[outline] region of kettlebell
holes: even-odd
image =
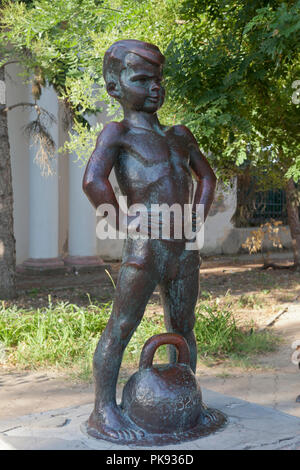
[[[138,371],[132,375],[124,387],[121,404],[122,410],[134,423],[148,432],[157,434],[180,432],[192,429],[198,423],[203,410],[201,389],[193,372],[190,367],[190,352],[186,340],[180,334],[165,333],[153,336],[147,341],[142,349]],[[153,358],[158,346],[169,344],[175,346],[178,351],[177,363],[158,365],[153,365]]]

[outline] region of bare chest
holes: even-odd
[[[189,164],[189,152],[180,137],[169,133],[160,135],[155,132],[140,130],[140,131],[128,134],[122,146],[122,149],[115,167],[118,181],[123,194],[134,196],[134,200],[155,200],[174,203],[176,194],[180,193],[185,201],[188,196],[191,183],[191,174]]]
[[[127,165],[135,165],[138,167],[150,168],[151,167],[174,167],[174,169],[178,168],[183,164],[188,164],[189,157],[188,150],[181,138],[170,133],[166,132],[165,134],[161,135],[155,132],[142,129],[135,129],[135,131],[128,134],[124,142],[122,154],[122,158]]]

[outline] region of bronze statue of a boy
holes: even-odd
[[[123,108],[124,118],[121,122],[109,122],[98,137],[96,147],[89,161],[84,175],[83,188],[95,208],[104,203],[112,204],[117,211],[117,226],[122,222],[118,219],[119,205],[108,178],[113,167],[121,190],[126,197],[129,205],[140,203],[150,209],[151,204],[185,205],[192,202],[195,209],[198,203],[204,205],[204,220],[213,200],[216,178],[208,162],[199,149],[196,140],[184,125],[164,126],[158,121],[157,112],[163,103],[165,94],[162,82],[164,57],[155,45],[135,40],[122,40],[113,44],[107,51],[104,58],[103,73],[109,95],[117,100]],[[192,371],[196,370],[197,348],[193,330],[195,319],[194,311],[198,294],[200,258],[198,250],[186,250],[186,239],[175,240],[171,235],[170,239],[126,239],[116,290],[112,314],[97,346],[94,356],[94,373],[96,389],[95,407],[89,419],[89,426],[110,439],[134,441],[142,434],[141,430],[126,418],[116,403],[116,384],[124,350],[142,318],[148,301],[156,286],[159,285],[164,310],[165,324],[168,331],[180,334],[186,339],[190,349]],[[197,181],[197,187],[193,198],[192,171]],[[171,351],[171,362],[176,360],[175,351]]]

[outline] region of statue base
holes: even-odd
[[[181,432],[175,430],[170,433],[151,433],[141,427],[138,429],[143,432],[143,437],[140,437],[135,440],[129,439],[114,439],[107,435],[103,434],[97,429],[89,425],[88,421],[82,424],[81,429],[83,433],[94,438],[111,442],[122,445],[147,446],[164,446],[172,444],[179,444],[183,442],[195,440],[209,435],[223,429],[227,423],[227,418],[221,411],[211,408],[206,408],[204,404],[203,412],[197,424],[197,425],[190,429]],[[125,417],[129,420],[128,416]]]

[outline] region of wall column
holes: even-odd
[[[78,268],[103,266],[104,264],[102,260],[97,254],[96,221],[96,211],[93,207],[82,189],[82,183],[85,167],[82,162],[76,161],[78,156],[71,154],[69,162],[69,239],[68,237],[69,256],[64,260],[66,265]]]
[[[52,164],[54,174],[47,176],[42,175],[41,169],[35,160],[38,150],[37,145],[31,144],[29,151],[29,232],[29,259],[23,263],[23,267],[27,269],[33,269],[39,271],[64,268],[64,263],[59,257],[58,238],[59,204],[57,164],[56,159]],[[57,120],[58,116],[58,101],[56,93],[52,88],[44,88],[38,104],[49,111]],[[55,143],[58,148],[58,123],[53,123],[47,129]],[[30,117],[32,121],[37,117],[33,110]]]

